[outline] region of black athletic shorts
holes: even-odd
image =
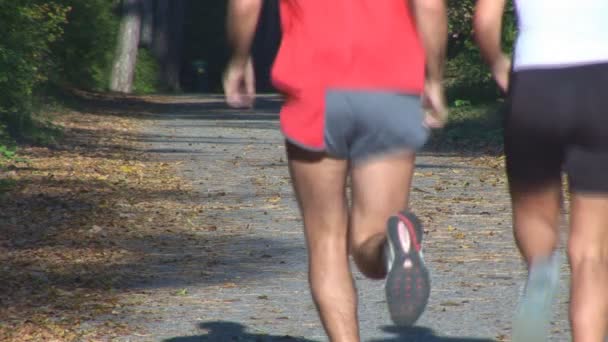
[[[561,181],[562,171],[567,174],[572,191],[599,193],[608,193],[608,63],[559,68],[519,70],[513,73],[505,122],[505,149],[509,182],[512,189],[532,190]]]

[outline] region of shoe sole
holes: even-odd
[[[388,222],[387,235],[388,242],[395,253],[393,264],[387,277],[385,290],[390,314],[394,324],[401,326],[411,326],[419,319],[426,307],[430,293],[430,280],[429,273],[420,254],[420,244],[417,237],[422,235],[422,229],[416,217],[412,214],[406,212],[390,218]]]

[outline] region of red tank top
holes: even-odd
[[[425,56],[406,0],[279,0],[283,35],[278,55],[273,67],[272,76],[274,85],[287,95],[288,99],[281,113],[281,126],[284,134],[293,141],[314,149],[323,149],[324,115],[324,97],[327,89],[364,90],[378,90],[417,94],[423,92],[424,82]]]

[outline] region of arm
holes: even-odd
[[[262,0],[229,0],[228,6],[227,29],[228,41],[232,49],[232,55],[225,72],[223,81],[226,100],[229,105],[235,107],[252,107],[255,97],[255,75],[250,54],[251,47],[254,39],[262,6]]]
[[[233,52],[232,57],[232,62],[236,62],[245,65],[250,56],[250,51],[253,41],[258,23],[259,18],[262,7],[262,0],[229,0],[228,9],[227,26],[228,40]]]
[[[506,91],[508,84],[508,78],[510,70],[510,59],[502,50],[501,44],[502,36],[502,23],[503,13],[505,9],[506,0],[478,0],[476,6],[473,24],[474,24],[475,38],[480,49],[482,56],[491,69],[495,79],[502,90]]]
[[[410,4],[416,23],[417,29],[421,38],[426,54],[427,72],[427,80],[434,82],[441,82],[443,78],[444,67],[446,55],[448,30],[447,25],[447,12],[445,0],[411,0]]]
[[[443,126],[447,120],[448,114],[443,85],[444,68],[446,56],[448,32],[447,23],[447,10],[445,0],[410,0],[410,8],[414,16],[418,32],[425,50],[426,58],[426,77],[425,92],[423,98],[423,104],[427,113],[425,121],[427,126],[434,128],[439,128]]]

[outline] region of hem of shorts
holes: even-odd
[[[608,189],[606,186],[605,188],[600,190],[596,189],[592,189],[589,187],[569,184],[569,191],[573,194],[592,196],[600,196],[605,197],[608,193]]]
[[[319,147],[314,147],[298,141],[295,139],[282,132],[284,137],[286,141],[298,147],[308,151],[315,152],[326,152],[326,150],[325,146]]]
[[[416,147],[412,146],[401,146],[387,149],[382,151],[374,152],[369,153],[351,158],[351,162],[354,168],[360,165],[388,158],[397,154],[406,153],[415,155],[420,152],[421,148]]]
[[[545,63],[536,63],[526,64],[520,65],[514,64],[513,69],[514,72],[526,71],[535,70],[545,70],[564,69],[581,67],[597,65],[608,65],[608,59],[600,59],[596,60],[587,60],[575,62],[551,63],[543,64]]]

